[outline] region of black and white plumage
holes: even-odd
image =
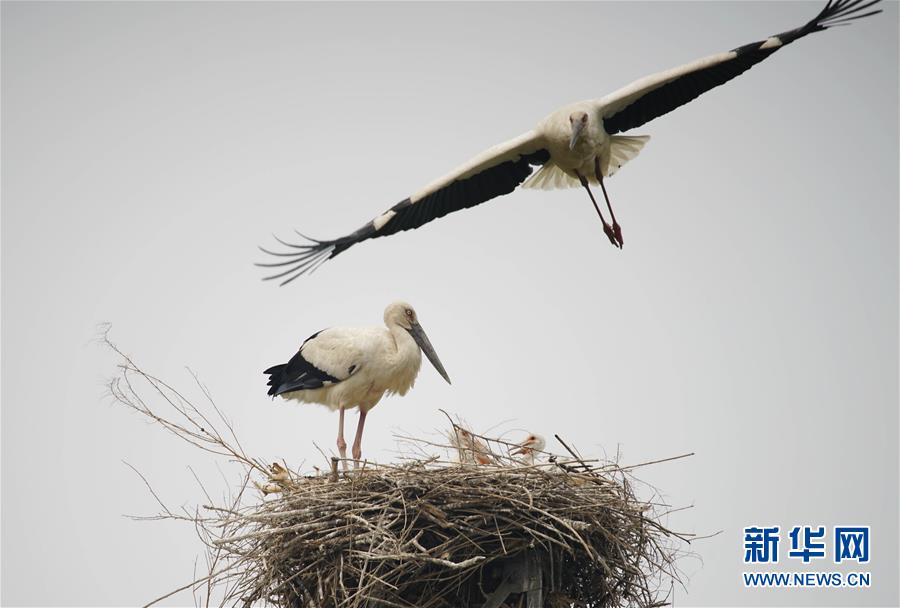
[[[405,302],[396,302],[385,308],[384,327],[340,327],[323,330],[306,339],[297,352],[287,363],[270,367],[263,372],[269,376],[268,395],[301,402],[322,404],[340,412],[339,431],[337,445],[346,465],[346,444],[343,437],[344,411],[357,407],[360,413],[356,437],[353,446],[353,459],[359,461],[361,454],[361,438],[367,413],[387,394],[405,395],[412,387],[419,372],[422,351],[442,377],[449,383],[450,379],[421,325],[413,308]]]
[[[340,377],[334,376],[325,371],[318,368],[305,358],[302,351],[309,344],[314,351],[322,348],[322,344],[327,338],[315,343],[316,338],[323,332],[318,332],[305,340],[298,351],[287,363],[273,366],[263,372],[269,375],[269,387],[268,395],[275,397],[291,391],[317,389],[332,385],[349,377],[356,369],[356,365],[350,365],[344,375],[337,371]]]
[[[286,284],[362,241],[416,228],[454,211],[468,208],[513,191],[519,186],[545,189],[582,186],[587,190],[611,244],[621,248],[623,243],[622,233],[607,196],[604,180],[639,153],[649,136],[620,135],[667,113],[741,74],[785,46],[807,35],[881,12],[870,9],[881,0],[830,0],[816,17],[801,27],[643,78],[602,98],[574,103],[550,114],[531,131],[493,147],[398,203],[351,234],[332,240],[310,240],[304,244],[292,244],[278,240],[291,250],[281,252],[263,251],[283,259],[258,265],[278,269],[266,279],[279,279]],[[607,222],[589,187],[591,183],[600,184],[612,222]]]

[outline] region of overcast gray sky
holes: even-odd
[[[112,337],[145,368],[181,388],[191,385],[185,365],[196,371],[235,424],[250,453],[299,465],[319,462],[313,443],[333,447],[338,417],[324,408],[276,403],[265,397],[264,367],[287,360],[305,336],[332,324],[380,324],[384,305],[400,297],[412,302],[455,383],[450,387],[427,365],[408,397],[386,399],[371,413],[364,448],[367,457],[393,459],[392,431],[428,432],[444,424],[438,407],[457,413],[479,430],[495,425],[564,436],[588,455],[620,454],[629,463],[696,451],[696,456],[641,471],[674,505],[695,505],[669,518],[676,529],[718,537],[694,543],[678,605],[898,605],[898,5],[885,2],[883,15],[801,40],[720,89],[636,131],[654,136],[639,157],[607,183],[626,237],[624,251],[611,248],[583,191],[520,192],[396,236],[359,245],[285,289],[260,281],[258,246],[297,229],[322,238],[343,235],[480,150],[523,132],[560,104],[605,94],[641,76],[798,26],[818,12],[822,3],[369,4],[215,3],[2,3],[2,603],[6,605],[135,605],[188,581],[199,547],[190,528],[168,523],[135,523],[122,515],[154,513],[154,502],[123,459],[141,469],[163,498],[176,506],[204,500],[187,468],[190,464],[213,486],[221,484],[213,462],[101,397],[116,361],[92,342],[99,322],[112,322]],[[743,526],[871,524],[873,586],[866,590],[751,591],[741,585]]]

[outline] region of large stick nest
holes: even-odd
[[[379,467],[333,482],[323,475],[293,481],[280,497],[222,517],[240,517],[241,525],[225,538],[215,541],[231,555],[245,556],[245,600],[265,599],[278,606],[416,606],[424,608],[482,606],[502,581],[505,564],[513,557],[534,552],[538,556],[545,590],[552,590],[549,599],[567,607],[572,601],[586,606],[651,605],[656,604],[655,579],[672,565],[663,539],[670,534],[647,514],[650,509],[613,470],[565,465],[504,467],[415,463],[397,468]]]
[[[529,588],[541,587],[541,605],[552,608],[663,605],[673,580],[677,580],[674,559],[679,544],[687,539],[662,526],[665,505],[637,497],[629,467],[585,459],[558,438],[565,454],[544,453],[535,460],[512,456],[509,442],[473,434],[454,422],[446,444],[404,437],[421,455],[392,466],[366,463],[347,474],[338,474],[337,459],[331,460],[332,470],[304,476],[279,464],[267,465],[246,455],[227,420],[209,399],[214,414],[207,415],[170,386],[140,370],[127,356],[116,350],[123,358],[122,375],[111,383],[112,397],[200,448],[238,462],[245,468],[240,491],[219,505],[208,504],[183,514],[164,509],[161,517],[191,521],[207,547],[209,572],[181,588],[219,596],[222,605],[270,605],[287,608],[400,607],[439,608],[524,606]],[[150,408],[136,379],[141,381],[178,414],[173,420]],[[515,572],[528,574],[517,582]]]

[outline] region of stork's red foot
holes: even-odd
[[[612,245],[621,249],[621,245],[616,236],[613,227],[608,224],[604,223],[604,232],[610,241]]]
[[[622,248],[624,243],[623,240],[621,228],[618,223],[614,222],[613,225],[613,229],[616,240],[618,243],[619,248]]]

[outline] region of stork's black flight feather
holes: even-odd
[[[318,332],[307,339],[295,355],[291,358],[287,364],[279,364],[266,369],[263,373],[269,375],[269,380],[267,384],[269,386],[268,395],[277,396],[291,391],[320,388],[340,382],[339,379],[318,368],[304,358],[302,352],[303,346],[318,336],[322,332]]]
[[[273,252],[262,248],[265,253],[286,258],[283,262],[257,264],[264,267],[285,268],[282,272],[266,277],[266,279],[284,279],[281,284],[286,284],[305,273],[312,271],[320,264],[362,241],[420,227],[426,223],[455,211],[472,207],[497,197],[511,192],[531,175],[534,165],[541,165],[549,159],[549,153],[545,150],[539,150],[512,160],[504,162],[464,179],[453,181],[442,188],[413,202],[408,198],[396,204],[382,215],[394,213],[382,226],[377,225],[378,219],[371,221],[353,233],[335,240],[321,241],[305,237],[310,243],[300,245],[287,243],[278,239],[281,244],[297,250],[292,252]]]
[[[614,114],[604,118],[604,126],[607,133],[611,135],[636,128],[689,102],[704,93],[731,80],[765,59],[779,49],[806,35],[881,12],[877,10],[862,12],[882,0],[830,0],[823,10],[812,20],[803,26],[774,36],[782,43],[765,47],[767,40],[754,42],[734,49],[732,57],[721,62],[683,75],[647,93]]]

